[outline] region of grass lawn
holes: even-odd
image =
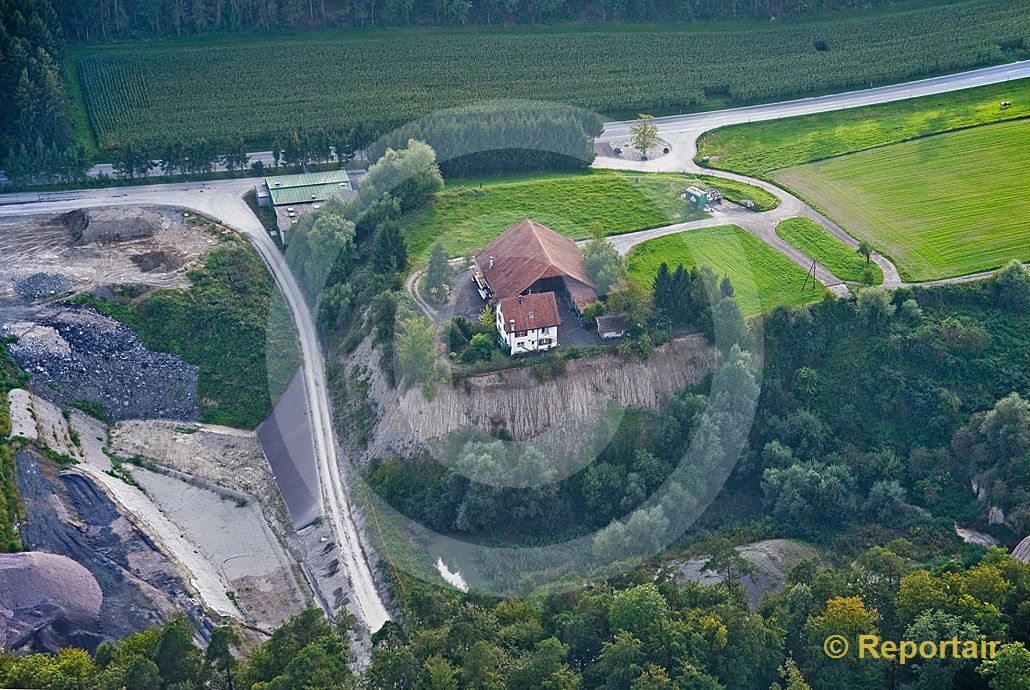
[[[852,282],[862,282],[867,268],[873,271],[876,285],[883,282],[883,274],[876,262],[868,261],[856,251],[843,243],[817,223],[808,218],[799,217],[781,221],[776,228],[776,234],[814,259],[830,270],[833,274],[842,280]]]
[[[919,281],[962,275],[995,268],[1013,259],[1030,260],[1030,120],[1018,120],[933,136],[778,171],[773,175],[777,182],[795,190],[854,235],[863,238],[892,259],[905,279]]]
[[[498,178],[448,185],[431,203],[428,208],[412,217],[405,232],[413,264],[425,264],[431,245],[441,239],[450,256],[460,256],[485,246],[513,224],[526,218],[531,218],[570,238],[581,239],[589,237],[595,227],[607,235],[621,234],[705,217],[704,213],[690,208],[679,196],[690,183],[687,176],[671,174],[632,174],[600,170],[576,174],[525,176],[514,178]]]
[[[988,86],[891,103],[750,124],[736,125],[715,130],[702,136],[698,146],[698,157],[711,156],[711,166],[760,177],[769,177],[773,170],[961,128],[1030,116],[1030,78]],[[1013,104],[1002,110],[999,102],[1007,100]]]
[[[745,315],[749,316],[768,311],[777,305],[798,306],[820,300],[826,293],[824,286],[810,277],[804,290],[806,271],[740,227],[729,225],[673,234],[647,241],[634,248],[627,258],[627,268],[633,278],[649,288],[662,262],[673,268],[679,264],[709,266],[720,276],[728,276],[735,289],[735,294]]]

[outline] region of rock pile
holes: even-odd
[[[33,300],[67,293],[73,285],[73,281],[64,275],[41,272],[37,272],[15,281],[15,291],[22,299]]]
[[[92,649],[101,639],[99,629],[102,592],[96,580],[87,569],[66,556],[47,553],[23,553],[0,554],[0,650],[55,651],[61,646],[75,644]]]
[[[33,375],[33,388],[61,405],[86,400],[99,403],[111,419],[161,418],[188,421],[197,419],[197,368],[174,355],[154,352],[146,348],[133,330],[110,318],[84,307],[68,307],[39,314],[33,321],[10,324],[2,328],[6,333],[18,336],[18,341],[9,346],[10,354],[21,367]]]

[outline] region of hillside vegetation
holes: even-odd
[[[1019,120],[933,136],[777,171],[772,175],[777,182],[796,191],[856,237],[868,240],[874,247],[891,258],[905,279],[919,281],[968,274],[998,267],[1013,259],[1030,261],[1030,196],[1026,192],[1030,179],[1030,120]]]
[[[11,389],[26,386],[29,377],[25,372],[21,371],[7,352],[7,340],[0,340],[0,554],[22,549],[21,541],[16,525],[23,516],[23,510],[16,483],[15,449],[13,443],[8,438],[11,432],[11,423],[8,399],[8,393]]]
[[[242,139],[247,147],[267,148],[290,131],[331,130],[352,137],[359,147],[403,123],[439,109],[490,99],[556,100],[611,116],[631,117],[640,112],[673,113],[852,89],[1011,60],[1023,55],[1030,17],[1019,4],[1000,0],[970,0],[889,13],[872,13],[795,23],[769,22],[759,25],[663,26],[460,31],[318,34],[77,48],[71,66],[78,71],[90,122],[101,149],[193,141],[224,142]]]
[[[708,166],[765,178],[774,170],[952,130],[1030,116],[1030,78],[884,104],[726,127],[707,132],[698,140],[698,158],[709,157]],[[1012,104],[1005,109],[999,104],[1007,100]]]
[[[97,309],[125,323],[137,331],[146,346],[157,351],[170,352],[199,367],[198,387],[201,421],[245,429],[255,428],[271,410],[270,388],[291,375],[298,359],[295,342],[280,332],[283,327],[292,329],[292,323],[278,321],[274,301],[277,291],[272,279],[255,251],[242,240],[233,238],[207,255],[202,265],[187,272],[193,286],[186,290],[161,289],[138,301],[115,301],[90,296],[86,300]],[[269,328],[274,319],[277,327]],[[270,358],[269,348],[275,350]]]

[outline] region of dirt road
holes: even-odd
[[[349,497],[343,476],[347,465],[339,462],[332,424],[324,371],[324,360],[311,312],[285,259],[241,196],[254,187],[255,180],[229,180],[224,181],[62,192],[43,195],[11,195],[0,199],[0,217],[15,217],[72,210],[78,208],[118,205],[146,205],[180,207],[205,214],[244,234],[260,254],[286,298],[297,330],[303,358],[303,372],[314,438],[324,510],[331,524],[353,592],[351,597],[357,617],[373,632],[379,629],[390,617],[379,594],[352,515]]]

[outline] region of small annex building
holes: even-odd
[[[318,208],[323,203],[333,198],[350,199],[357,195],[346,170],[332,170],[323,172],[292,174],[264,178],[257,190],[257,196],[259,204],[272,207],[276,214],[278,227],[285,241],[289,229],[302,214]]]
[[[719,200],[720,196],[715,190],[692,185],[688,187],[686,191],[683,195],[691,205],[699,209],[703,209],[709,204]]]
[[[624,337],[629,329],[630,326],[629,319],[624,316],[614,315],[602,315],[596,317],[597,330],[599,337],[604,340]]]
[[[557,302],[553,292],[543,292],[504,298],[498,301],[496,309],[496,324],[502,339],[508,346],[512,355],[550,350],[558,346],[558,327],[561,323]]]
[[[473,278],[482,297],[490,301],[534,293],[554,292],[557,299],[567,299],[578,313],[598,299],[593,281],[588,277],[581,252],[576,243],[541,224],[528,219],[512,226],[486,248],[474,254],[476,267]]]

